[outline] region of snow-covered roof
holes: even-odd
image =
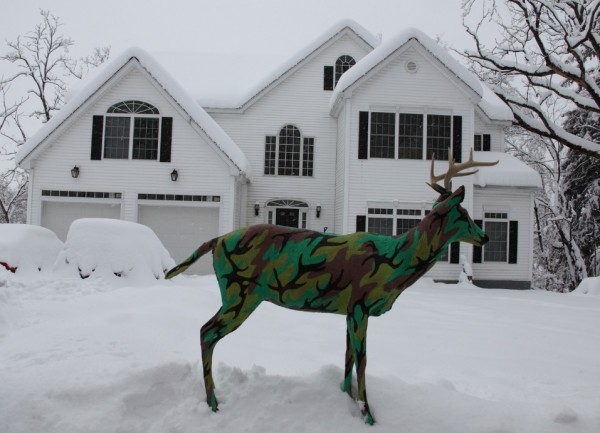
[[[514,118],[512,111],[507,104],[503,101],[484,83],[482,83],[483,95],[481,100],[478,105],[481,110],[485,113],[487,117],[493,120],[512,122]]]
[[[274,69],[260,81],[236,100],[220,101],[203,101],[201,96],[200,101],[207,109],[214,108],[243,108],[251,103],[259,97],[279,80],[293,71],[299,65],[321,48],[345,32],[349,31],[355,35],[364,42],[367,47],[374,48],[380,44],[380,40],[360,25],[354,21],[349,19],[345,19],[338,22],[324,32],[312,42],[293,55],[286,61]],[[209,107],[210,103],[214,104]]]
[[[36,150],[39,146],[76,113],[78,109],[92,97],[114,76],[131,61],[137,61],[190,117],[239,172],[249,174],[250,169],[248,161],[245,155],[237,145],[202,107],[191,98],[186,91],[150,54],[139,48],[134,47],[125,51],[115,59],[102,66],[91,76],[86,79],[86,84],[76,94],[72,95],[66,105],[32,137],[20,148],[16,159],[18,164],[23,164]]]
[[[481,98],[479,106],[491,120],[512,120],[512,112],[494,93],[481,83],[479,79],[451,56],[447,50],[421,31],[415,28],[408,28],[384,42],[368,54],[344,74],[335,88],[330,101],[330,109],[332,110],[342,98],[345,91],[351,87],[372,70],[412,40],[416,40],[435,58],[439,61],[454,75]]]
[[[479,171],[473,175],[473,181],[475,186],[483,187],[490,186],[517,187],[522,187],[541,188],[542,186],[540,175],[533,169],[515,157],[511,155],[501,152],[494,152],[484,151],[482,152],[474,152],[474,160],[478,161],[487,162],[500,161],[497,165],[489,167],[479,167]]]

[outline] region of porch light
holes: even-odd
[[[178,177],[178,171],[176,169],[172,169],[174,170],[170,173],[171,180],[173,181],[177,181]]]
[[[78,166],[75,166],[70,170],[72,178],[78,178],[79,174],[80,174],[80,170]]]
[[[320,218],[320,216],[322,208],[320,204],[317,204],[316,209],[316,217],[319,218]]]
[[[260,205],[259,202],[255,202],[254,207],[254,212],[255,216],[259,216]]]

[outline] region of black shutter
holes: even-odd
[[[171,162],[172,127],[173,117],[162,117],[161,134],[160,157],[160,162]]]
[[[482,263],[482,247],[473,246],[473,263]],[[475,220],[474,222],[481,228],[483,227],[483,221],[481,220]]]
[[[462,116],[453,116],[453,158],[457,163],[462,161]]]
[[[458,264],[460,261],[460,243],[458,242],[452,242],[450,246],[450,263],[454,264]]]
[[[356,232],[365,232],[366,230],[366,216],[364,215],[357,215],[356,218]]]
[[[508,263],[513,264],[517,264],[518,250],[518,221],[510,221],[509,226],[509,248]]]
[[[101,160],[102,156],[102,146],[103,130],[103,126],[104,116],[100,115],[94,115],[93,118],[92,132],[91,145],[91,160]]]
[[[490,134],[484,134],[483,137],[483,151],[490,151],[491,149],[491,138]]]
[[[332,66],[324,66],[324,78],[323,89],[326,90],[333,90],[334,86],[334,67]]]
[[[369,113],[361,111],[359,114],[359,128],[358,151],[358,159],[368,159],[368,133]]]

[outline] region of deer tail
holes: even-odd
[[[218,238],[214,238],[204,243],[192,253],[189,257],[179,264],[170,270],[165,274],[165,279],[170,279],[182,273],[194,263],[201,257],[207,253],[213,250],[217,242]]]

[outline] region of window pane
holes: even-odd
[[[404,233],[417,226],[421,220],[419,219],[407,219],[401,218],[403,219],[397,219],[396,235],[400,235]]]
[[[104,158],[121,159],[127,159],[129,154],[130,117],[112,117],[106,116]]]
[[[387,158],[394,158],[395,113],[379,113],[373,112],[371,115],[370,151],[370,157]]]
[[[265,143],[265,160],[264,175],[275,175],[276,157],[276,136],[267,136]]]
[[[489,238],[489,242],[484,247],[484,260],[494,262],[507,262],[507,253],[508,223],[499,221],[484,221],[484,230]]]
[[[423,155],[423,115],[417,114],[409,114],[399,113],[399,129],[398,152],[398,158],[405,159],[422,159]]]
[[[367,232],[371,233],[390,236],[393,235],[393,218],[378,218],[368,217],[368,227]]]
[[[448,160],[448,154],[451,144],[451,116],[437,115],[427,115],[427,159],[431,159],[433,153],[435,152],[436,160]]]
[[[300,176],[300,133],[298,129],[291,125],[287,125],[280,131],[279,140],[278,175],[285,175]]]
[[[159,118],[134,118],[133,150],[132,157],[134,159],[147,159],[156,160],[158,155],[159,123]]]
[[[132,100],[128,100],[113,105],[106,111],[109,113],[129,113],[150,114],[154,114],[158,116],[159,112],[157,108],[147,103],[140,101]]]
[[[474,136],[474,150],[477,151],[481,151],[482,149],[482,136],[479,134],[475,135]]]
[[[302,175],[303,176],[313,176],[313,165],[314,143],[314,138],[304,138],[303,147]]]
[[[335,66],[335,83],[337,83],[343,74],[345,72],[349,69],[355,64],[355,60],[351,56],[343,55],[337,59]]]

